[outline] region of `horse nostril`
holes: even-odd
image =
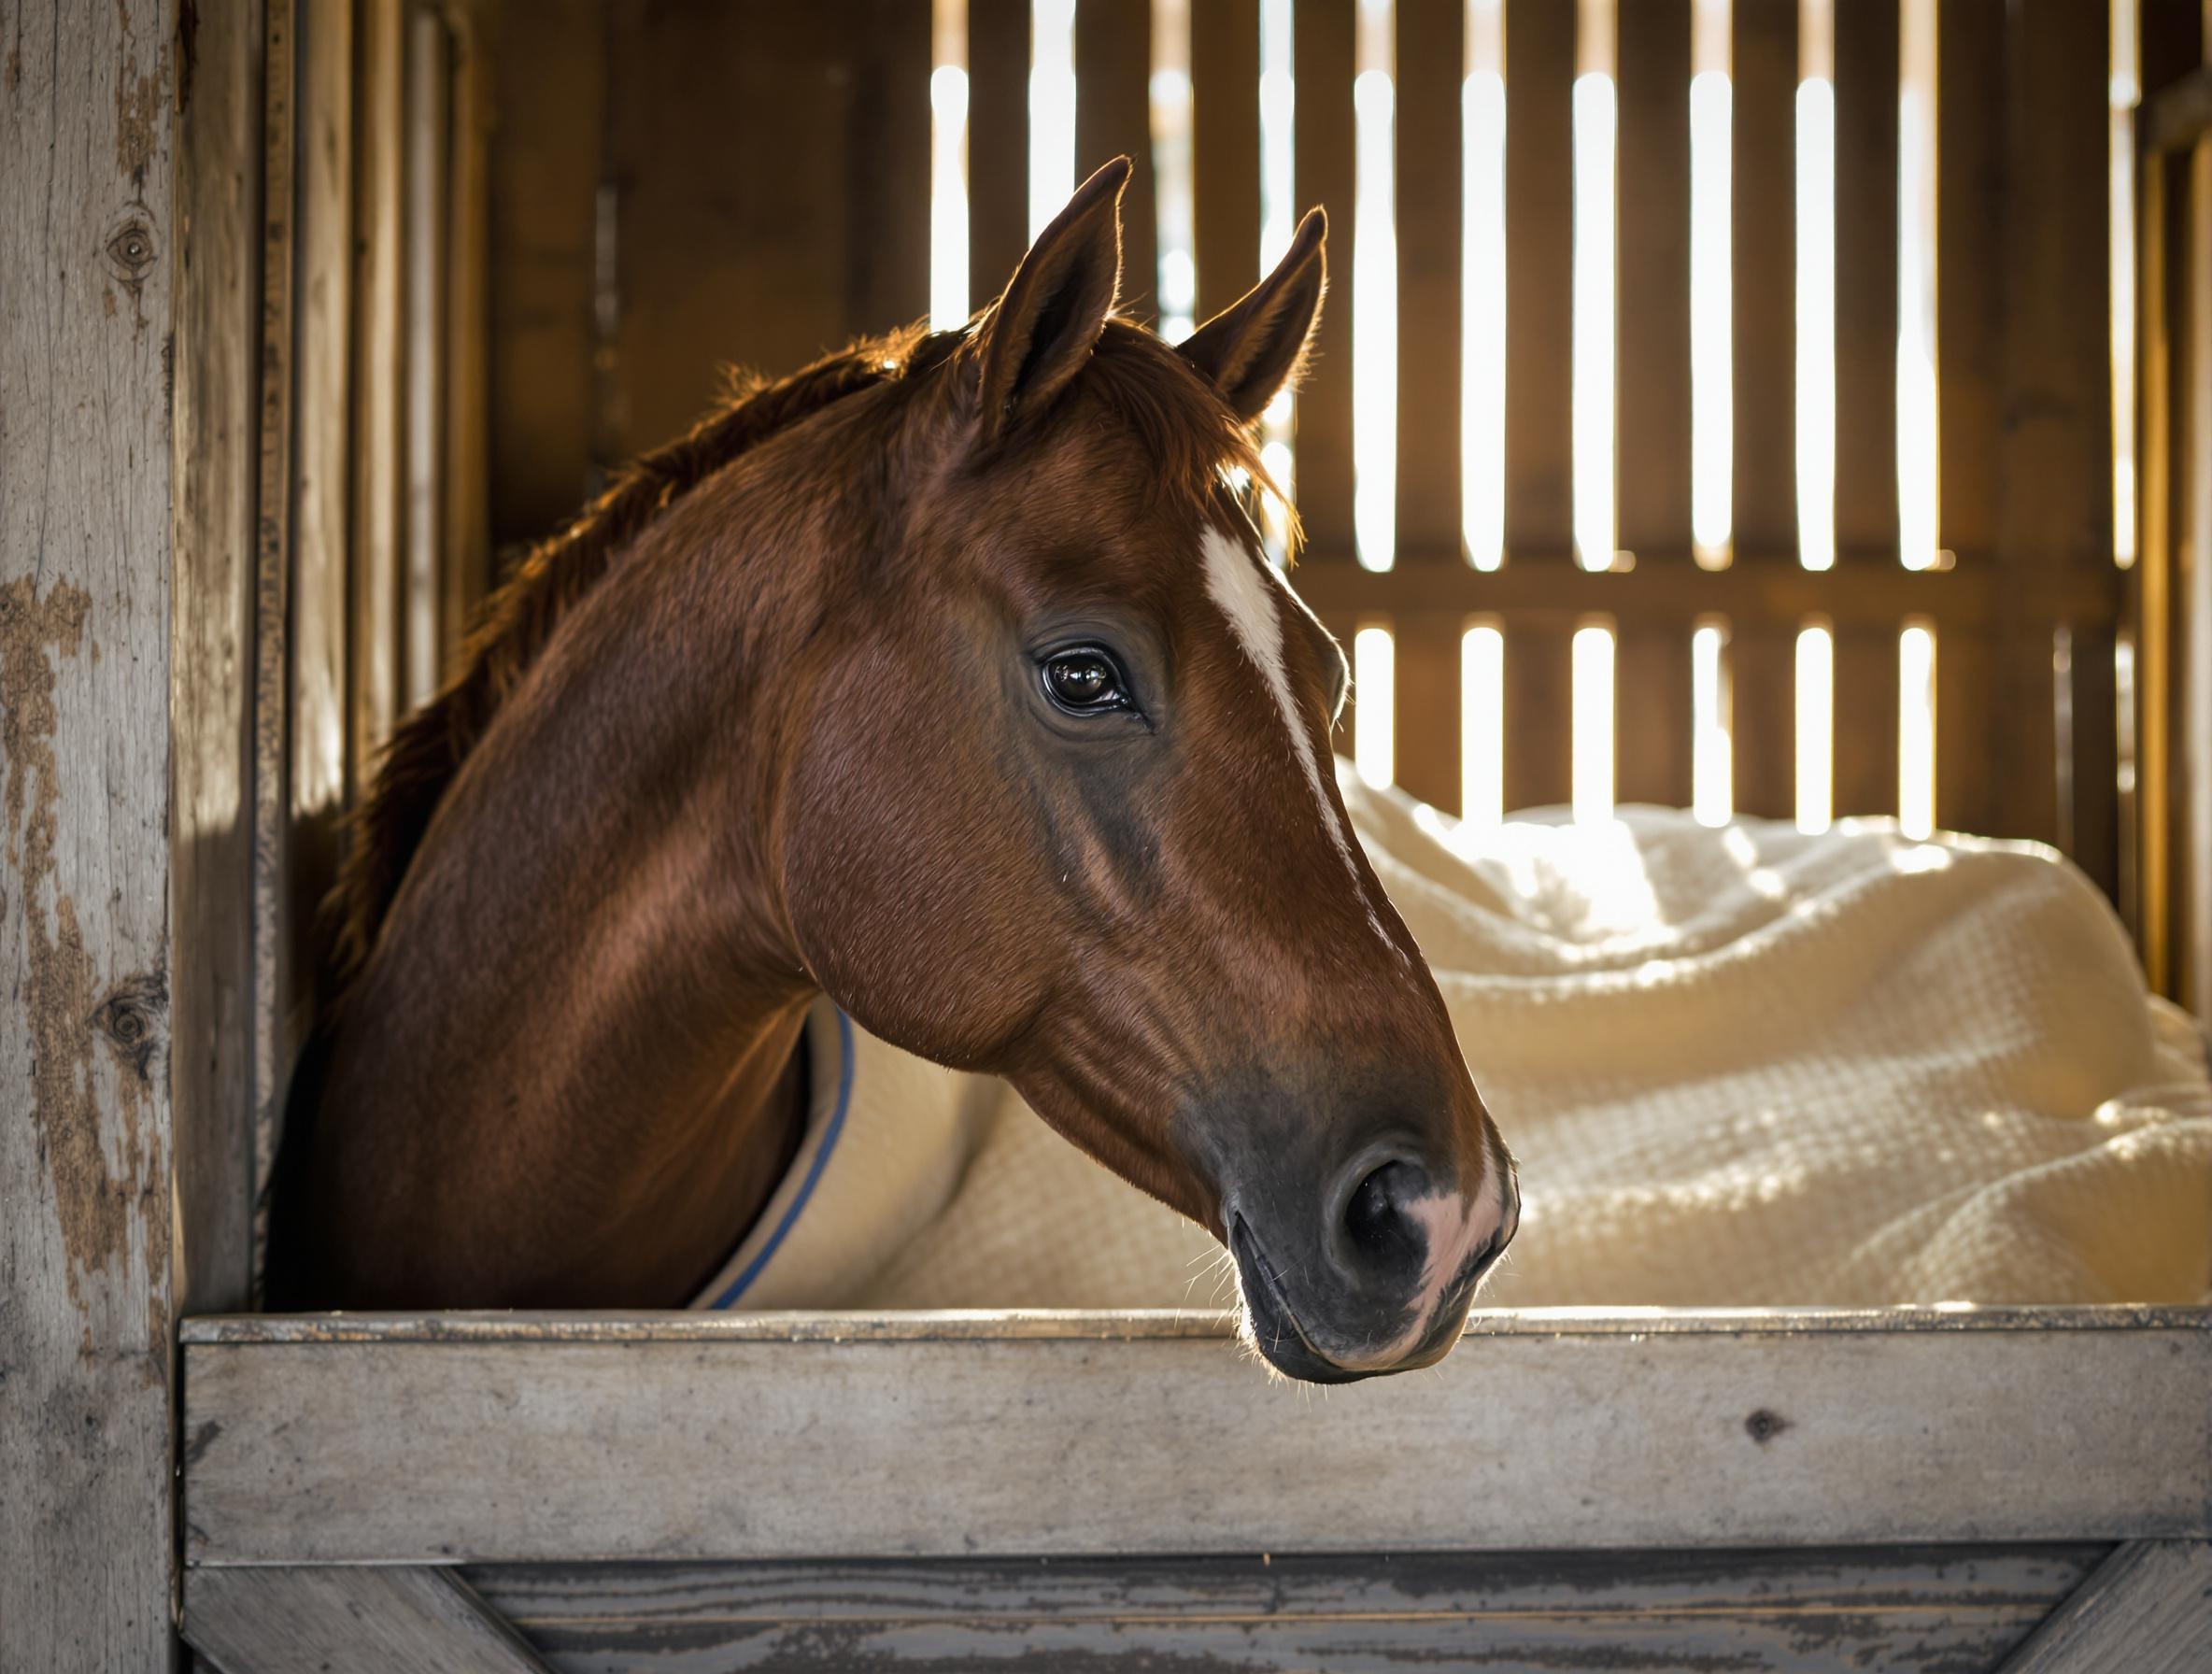
[[[1354,1251],[1373,1261],[1411,1256],[1417,1260],[1424,1252],[1422,1232],[1407,1213],[1407,1206],[1421,1195],[1426,1185],[1426,1175],[1416,1164],[1392,1160],[1371,1170],[1352,1191],[1343,1214],[1344,1229]]]

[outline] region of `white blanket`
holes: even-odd
[[[2072,1303],[2212,1300],[2212,1099],[2201,1038],[2179,1012],[2149,997],[2121,927],[2094,887],[2048,849],[1964,838],[1909,843],[1888,823],[1852,823],[1818,837],[1760,820],[1708,830],[1683,814],[1637,808],[1591,828],[1542,816],[1457,836],[1406,798],[1367,791],[1344,772],[1346,799],[1368,851],[1436,972],[1477,1082],[1522,1166],[1523,1230],[1484,1297],[1488,1305],[1876,1305],[1908,1302]],[[747,1307],[1181,1306],[1227,1300],[1227,1282],[1212,1240],[1082,1157],[997,1085],[932,1070],[861,1036],[842,1139]],[[868,1157],[920,1144],[930,1167],[867,1168]]]

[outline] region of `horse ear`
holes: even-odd
[[[1042,410],[1085,362],[1099,340],[1117,295],[1120,275],[1120,197],[1133,169],[1128,157],[1119,157],[1104,165],[1079,187],[1061,213],[1041,233],[982,327],[981,423],[985,439],[997,436],[1026,414]]]
[[[1298,370],[1318,315],[1326,282],[1326,214],[1316,206],[1302,219],[1288,248],[1275,269],[1256,287],[1179,345],[1180,352],[1214,383],[1231,408],[1246,422],[1256,418]]]

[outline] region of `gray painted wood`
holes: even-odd
[[[2035,1324],[2064,1315],[1925,1316],[1912,1328],[1814,1315],[1491,1316],[1438,1372],[1315,1394],[1269,1382],[1205,1316],[1053,1316],[1042,1319],[811,1316],[503,1322],[495,1316],[199,1323],[189,1334],[187,1545],[192,1563],[518,1561],[1034,1553],[1572,1548],[2138,1538],[2212,1535],[2212,1314],[2113,1310],[2097,1326]]]
[[[2091,1674],[2124,1669],[2130,1674],[2197,1674],[2212,1664],[2212,1545],[2203,1541],[2136,1541],[2119,1547],[2003,1666],[2003,1674]]]
[[[164,0],[123,0],[91,7],[60,0],[15,0],[0,35],[0,1663],[37,1670],[163,1671],[171,1667],[171,1341],[176,1255],[170,1073],[172,379],[183,235],[175,187],[180,82],[175,8]]]
[[[773,1667],[1171,1667],[1182,1669],[1427,1667],[1988,1669],[2096,1565],[2105,1548],[2072,1545],[2021,1548],[1895,1548],[1796,1552],[1229,1556],[1051,1560],[1009,1558],[864,1564],[545,1566],[475,1569],[470,1580],[560,1674],[692,1674]]]
[[[418,1568],[279,1568],[194,1571],[186,1586],[184,1633],[191,1646],[226,1674],[291,1674],[308,1668],[322,1674],[389,1674],[392,1670],[436,1670],[438,1674],[545,1674],[546,1667],[520,1638],[460,1579],[446,1570]]]

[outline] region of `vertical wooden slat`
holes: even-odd
[[[1691,0],[1631,0],[1619,13],[1619,264],[1625,305],[1620,309],[1618,523],[1621,545],[1646,561],[1658,553],[1685,556],[1692,550],[1691,465],[1689,89],[1691,75]],[[1768,228],[1767,240],[1780,239],[1780,228]]]
[[[1835,631],[1834,746],[1833,811],[1837,816],[1898,813],[1899,669],[1899,628],[1837,627]]]
[[[1791,628],[1751,626],[1735,624],[1725,652],[1732,700],[1734,785],[1734,807],[1738,814],[1776,818],[1793,817],[1795,810],[1795,633]]]
[[[1572,153],[1571,92],[1575,64],[1575,7],[1568,4],[1523,5],[1506,7],[1507,205],[1506,542],[1509,562],[1565,564],[1572,561],[1571,430]],[[1572,732],[1571,623],[1562,617],[1510,619],[1505,625],[1505,800],[1508,810],[1565,802],[1570,797]]]
[[[1839,564],[1855,557],[1894,565],[1898,543],[1895,359],[1897,344],[1897,158],[1899,21],[1897,0],[1850,0],[1836,9],[1836,396],[1835,520]]]
[[[269,0],[265,12],[262,173],[260,392],[253,637],[252,748],[252,1278],[257,1275],[265,1228],[260,1205],[274,1160],[282,1099],[299,1040],[293,1029],[300,976],[288,912],[295,847],[291,805],[292,586],[295,390],[299,362],[300,187],[299,51],[295,0]]]
[[[1896,415],[1899,14],[1896,0],[1853,0],[1836,8],[1836,485],[1834,517],[1837,568],[1844,572],[1896,567],[1898,537]],[[1839,815],[1894,813],[1898,805],[1898,635],[1903,624],[1837,628],[1835,654],[1835,812]]]
[[[9,7],[0,112],[0,702],[5,706],[6,837],[0,851],[0,1056],[8,1082],[0,1153],[0,1658],[12,1669],[157,1671],[168,1667],[175,1539],[173,1490],[175,1261],[171,1035],[171,493],[175,473],[209,463],[173,456],[172,399],[190,400],[191,376],[172,363],[174,307],[184,307],[191,187],[179,198],[176,172],[182,92],[175,7],[161,0],[87,6],[21,0]],[[243,7],[216,28],[254,23]],[[176,1054],[206,1047],[177,1035]]]
[[[442,538],[446,560],[440,599],[441,662],[449,665],[472,622],[478,603],[492,584],[489,489],[489,260],[490,151],[493,135],[492,74],[495,58],[488,13],[471,9],[456,15],[451,139],[448,297],[446,312],[445,511]]]
[[[263,91],[266,41],[262,6],[247,3],[216,13],[200,32],[190,101],[180,114],[177,175],[179,277],[174,325],[173,448],[169,472],[173,551],[167,706],[172,762],[165,829],[171,840],[168,992],[174,1042],[166,1067],[175,1127],[177,1283],[181,1298],[196,1309],[237,1309],[250,1302],[253,1200],[253,805],[258,435]]]
[[[1794,357],[1794,166],[1795,87],[1798,63],[1796,0],[1735,0],[1733,18],[1733,264],[1734,539],[1737,551],[1770,558],[1795,554]]]
[[[1753,561],[1790,562],[1798,553],[1794,486],[1794,91],[1798,74],[1797,0],[1736,0],[1731,24],[1733,143],[1732,264],[1734,447],[1733,536],[1735,550]],[[1776,817],[1791,816],[1795,808],[1795,627],[1790,623],[1735,623],[1727,654],[1734,698],[1734,805],[1743,813]]]
[[[1195,0],[1190,8],[1193,118],[1195,248],[1198,288],[1197,318],[1201,321],[1233,304],[1257,281],[1259,232],[1259,27],[1257,0]],[[1326,41],[1316,44],[1316,92],[1325,98],[1330,86]],[[1335,275],[1349,267],[1349,218],[1335,251]],[[1306,93],[1303,36],[1297,39],[1300,102]],[[1349,117],[1349,70],[1345,93]]]
[[[2177,652],[2182,674],[2178,713],[2172,741],[2179,763],[2176,852],[2182,861],[2176,883],[2177,997],[2200,1018],[2212,1023],[2212,138],[2200,138],[2187,158],[2188,246],[2181,263],[2187,308],[2182,388],[2191,393],[2180,428],[2185,466],[2177,475],[2185,501],[2186,556],[2176,591]]]
[[[443,672],[442,605],[447,559],[445,553],[447,438],[446,360],[450,199],[453,46],[448,25],[439,14],[417,9],[406,20],[403,276],[404,355],[401,650],[401,708],[413,708],[435,691]]]
[[[1571,798],[1571,739],[1572,720],[1571,622],[1560,616],[1512,617],[1504,624],[1504,802],[1508,812],[1567,803]]]
[[[1620,310],[1618,512],[1620,545],[1638,555],[1638,565],[1688,561],[1694,545],[1691,506],[1689,87],[1692,68],[1690,0],[1633,0],[1618,13],[1620,269],[1627,305]],[[1684,806],[1692,795],[1691,622],[1624,617],[1616,628],[1616,789],[1620,802]]]
[[[492,68],[496,115],[490,155],[489,422],[491,540],[502,546],[535,541],[571,518],[612,460],[595,460],[593,405],[595,211],[606,116],[603,0],[539,0],[525,18],[510,14]]]
[[[1509,555],[1565,560],[1572,548],[1571,454],[1572,143],[1571,94],[1575,60],[1575,8],[1562,0],[1555,4],[1508,6],[1506,13],[1507,145],[1506,149],[1507,241],[1506,540]],[[1515,733],[1524,722],[1509,702],[1508,729]]]
[[[374,773],[376,756],[402,707],[401,598],[404,554],[404,23],[407,10],[401,0],[360,0],[356,75],[353,403],[353,530],[349,589],[348,781],[356,796]]]
[[[290,616],[291,740],[287,821],[290,838],[281,915],[288,979],[277,991],[285,1052],[276,1068],[281,1078],[310,1024],[317,967],[316,908],[335,873],[338,821],[347,800],[349,674],[348,595],[354,424],[351,358],[354,266],[354,65],[358,43],[352,7],[336,5],[298,7],[298,244]],[[282,1098],[280,1078],[271,1097]]]
[[[1694,624],[1686,620],[1624,618],[1617,626],[1616,672],[1616,795],[1620,802],[1685,807],[1693,798],[1692,642]]]
[[[1312,560],[1350,562],[1354,546],[1352,506],[1351,311],[1354,294],[1351,256],[1354,241],[1354,8],[1346,0],[1295,0],[1294,47],[1297,91],[1294,131],[1296,193],[1300,207],[1324,206],[1329,219],[1329,289],[1296,414],[1298,506]],[[1212,297],[1201,250],[1201,313]],[[1331,620],[1331,631],[1345,638],[1349,625]],[[1198,43],[1198,20],[1194,14],[1194,54]],[[1200,210],[1199,230],[1204,237],[1205,215]]]
[[[2003,247],[1999,216],[2006,183],[2004,126],[2004,7],[2001,0],[1964,0],[1938,10],[1937,224],[1938,542],[1966,569],[1997,563],[2005,345],[2003,319],[2009,279],[2000,269]],[[2015,716],[2007,701],[1993,702],[1988,682],[2003,672],[2014,654],[1981,629],[1945,623],[1939,630],[1936,817],[1947,830],[1991,830],[2000,822],[1996,727],[2015,737],[2022,727],[2039,728],[2048,746],[2052,705],[2048,646],[2032,667],[2013,672],[2028,712]],[[2051,783],[2048,759],[2036,776]]]
[[[2113,884],[2116,810],[2109,698],[2109,642],[2100,654],[2077,625],[2075,639],[2091,653],[2071,660],[2077,680],[2095,683],[2087,702],[2073,702],[2072,808],[2059,809],[2050,643],[2056,624],[2034,598],[2039,583],[2070,575],[2119,592],[2111,554],[2111,489],[2106,233],[2106,7],[2075,0],[2027,0],[2006,10],[2005,131],[2007,177],[2000,262],[2006,279],[2001,485],[1996,533],[2005,584],[1999,589],[1996,775],[1998,826],[2003,834],[2070,841],[2076,858],[2107,889]]]
[[[968,0],[970,240],[971,306],[981,306],[1002,291],[1027,248],[1028,184],[1028,89],[1031,50],[1031,0]]]
[[[1462,565],[1460,469],[1462,79],[1465,55],[1463,0],[1397,0],[1396,18],[1396,210],[1398,281],[1397,528],[1400,563]],[[1401,620],[1397,626],[1397,777],[1411,794],[1453,812],[1460,808],[1460,622],[1454,617],[1428,615]]]
[[[1116,155],[1127,155],[1135,164],[1122,201],[1121,310],[1147,322],[1157,317],[1156,216],[1150,126],[1151,10],[1148,0],[1092,0],[1076,7],[1074,57],[1078,85],[1076,106],[1076,178],[1082,179]]]

